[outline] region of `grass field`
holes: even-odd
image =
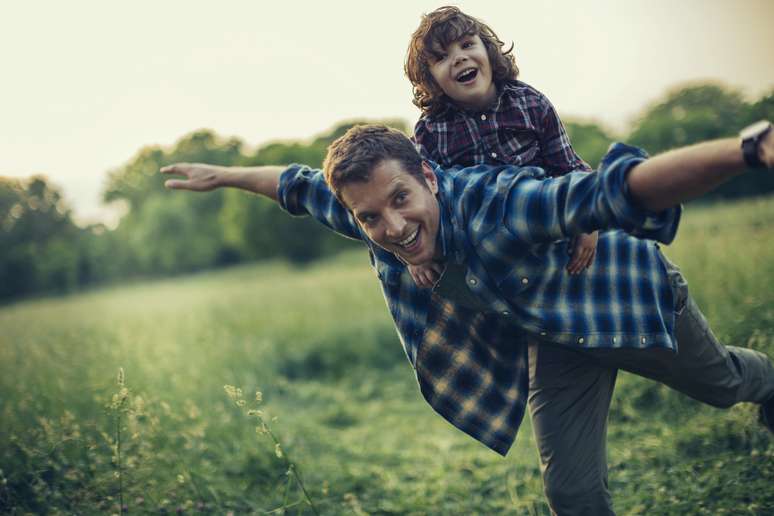
[[[0,513],[120,513],[121,503],[129,513],[264,513],[312,514],[294,474],[287,474],[290,459],[320,514],[546,514],[536,452],[528,420],[505,460],[447,424],[422,400],[363,252],[358,251],[300,270],[280,264],[255,265],[174,279],[126,285],[67,297],[28,301],[0,308]],[[756,421],[755,407],[742,405],[723,411],[703,406],[637,377],[621,374],[611,412],[609,447],[611,487],[618,514],[774,514],[774,440]],[[665,253],[684,269],[694,296],[723,342],[774,352],[774,198],[739,204],[687,209],[677,241]],[[245,406],[240,407],[224,392],[224,384],[242,388]],[[261,420],[268,424],[280,447],[261,429]]]

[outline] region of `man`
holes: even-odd
[[[271,197],[292,214],[309,214],[341,234],[362,240],[368,247],[389,308],[424,397],[447,421],[504,455],[513,441],[528,400],[540,454],[546,494],[553,511],[559,514],[611,514],[612,506],[607,486],[606,420],[618,368],[660,381],[705,403],[725,408],[743,400],[760,404],[762,422],[774,432],[774,368],[766,355],[750,350],[719,345],[689,294],[679,270],[662,256],[655,241],[671,242],[678,228],[681,202],[703,194],[750,167],[774,168],[774,135],[767,121],[748,128],[741,139],[724,139],[675,150],[650,159],[640,150],[616,143],[605,157],[597,174],[575,173],[547,179],[540,168],[486,167],[445,170],[423,161],[403,133],[380,126],[356,126],[330,146],[322,173],[304,166],[231,168],[186,163],[163,168],[162,173],[185,175],[186,179],[167,180],[167,187],[203,191],[223,186],[237,187]],[[569,240],[576,234],[601,230],[595,264],[581,276],[563,274]],[[406,271],[406,264],[439,263],[445,270],[433,289],[418,289]]]

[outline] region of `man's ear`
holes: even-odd
[[[422,171],[427,185],[431,192],[435,195],[438,191],[438,187],[437,178],[432,168],[427,161],[422,160]]]

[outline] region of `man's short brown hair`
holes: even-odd
[[[413,34],[408,47],[404,70],[413,87],[413,103],[426,115],[436,114],[446,106],[449,100],[431,75],[430,66],[431,59],[437,58],[436,54],[438,47],[443,48],[467,35],[478,35],[485,46],[492,70],[493,82],[498,86],[508,80],[515,80],[518,76],[519,71],[512,54],[513,46],[503,51],[504,44],[490,27],[477,19],[462,12],[458,7],[444,6],[422,16],[420,25]]]
[[[406,172],[415,177],[421,184],[425,184],[422,172],[422,158],[406,135],[395,129],[382,125],[356,125],[348,130],[344,135],[334,141],[329,147],[323,166],[326,183],[340,201],[341,199],[341,190],[347,184],[354,182],[366,182],[370,180],[372,170],[382,162],[388,160],[396,160],[402,165]]]

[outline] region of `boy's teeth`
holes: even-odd
[[[459,74],[457,75],[456,80],[459,81],[463,82],[469,80],[473,78],[477,72],[475,68],[470,68],[463,71]]]

